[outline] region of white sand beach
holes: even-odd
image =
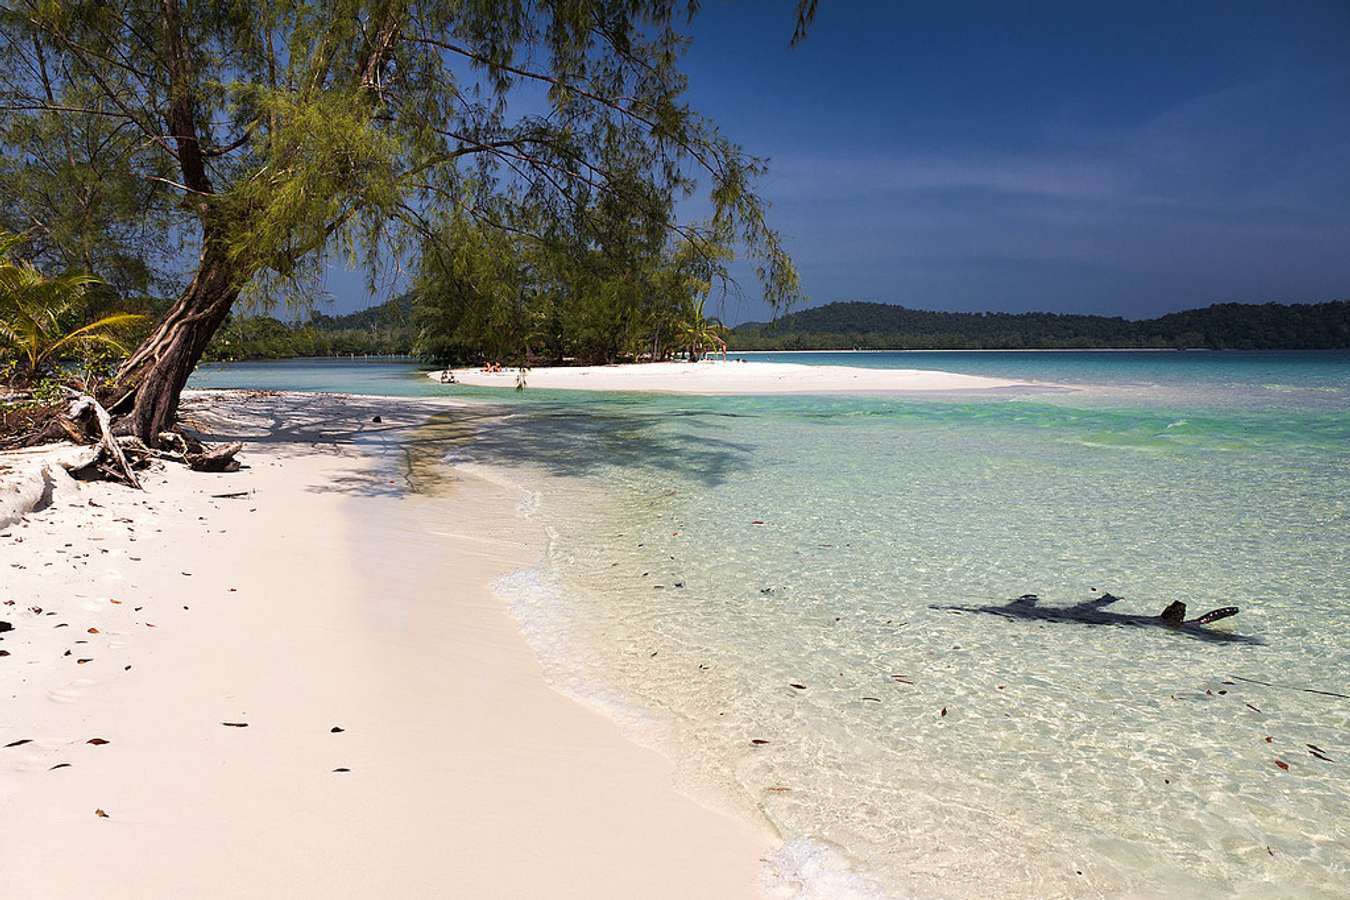
[[[698,394],[781,394],[887,392],[945,392],[1016,387],[1023,383],[1004,379],[927,370],[782,363],[705,360],[698,363],[670,362],[568,367],[540,367],[526,370],[525,383],[530,388],[609,391],[643,391]],[[464,385],[515,388],[518,378],[516,368],[489,373],[479,368],[451,369],[455,381]],[[427,376],[438,381],[444,374],[439,370]]]
[[[187,420],[211,439],[243,440],[245,470],[203,475],[174,466],[147,473],[145,493],[105,483],[57,487],[52,506],[0,531],[0,618],[14,627],[0,637],[0,810],[0,897],[732,897],[753,895],[773,836],[675,791],[671,761],[625,740],[612,722],[554,691],[489,582],[536,560],[543,543],[504,487],[463,475],[430,488],[426,476],[463,429],[418,427],[447,402],[235,393],[193,398]]]

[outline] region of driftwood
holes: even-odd
[[[184,458],[188,466],[195,471],[214,472],[230,472],[238,469],[241,465],[235,457],[242,449],[242,443],[236,442],[231,444],[221,445],[195,453],[185,453]]]
[[[93,455],[77,467],[67,467],[74,478],[107,479],[122,482],[138,489],[144,489],[135,473],[157,461],[177,462],[197,471],[212,472],[232,472],[242,467],[235,457],[242,449],[242,443],[209,446],[193,434],[176,431],[161,431],[152,445],[133,435],[124,433],[123,420],[113,421],[108,409],[93,395],[67,387],[67,401],[48,404],[21,418],[5,420],[4,424],[10,431],[9,436],[0,435],[0,450],[32,447],[68,441],[91,449]]]
[[[132,488],[143,489],[121,446],[112,434],[111,417],[105,408],[92,396],[67,389],[71,402],[66,417],[74,422],[91,417],[98,430],[98,445],[101,451],[109,457],[116,466],[114,473],[127,482]]]
[[[1098,597],[1067,606],[1040,606],[1038,595],[1027,594],[1002,604],[977,606],[947,605],[931,605],[931,609],[960,613],[982,613],[1013,619],[1098,626],[1114,625],[1127,626],[1161,627],[1204,641],[1252,644],[1265,643],[1260,638],[1215,630],[1208,627],[1211,623],[1237,615],[1238,607],[1220,607],[1194,619],[1185,619],[1186,605],[1179,601],[1172,603],[1159,615],[1149,615],[1111,612],[1104,608],[1123,599],[1106,592]]]

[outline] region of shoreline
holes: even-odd
[[[1112,347],[1090,348],[928,348],[922,349],[888,348],[767,350],[728,350],[729,354],[759,355],[764,354],[809,354],[832,353],[866,354],[871,353],[1063,353],[1179,352],[1307,352],[1303,351],[1262,350],[1246,351],[1226,351],[1203,347],[1176,348],[1172,347]]]
[[[245,440],[245,471],[213,476],[172,468],[150,475],[146,495],[102,482],[56,492],[54,505],[3,531],[3,619],[15,625],[1,643],[11,696],[0,725],[0,749],[0,801],[13,813],[0,824],[0,885],[19,896],[333,894],[579,896],[752,896],[763,883],[763,860],[778,843],[767,827],[708,808],[675,788],[673,760],[626,740],[615,723],[550,687],[516,620],[492,591],[492,582],[538,562],[542,536],[516,513],[508,488],[447,467],[439,458],[472,430],[445,411],[470,408],[452,401],[239,392],[194,393],[188,414],[209,437]]]
[[[528,388],[616,392],[621,391],[713,395],[778,395],[871,393],[928,394],[974,392],[1026,387],[1053,388],[1058,386],[1006,379],[922,369],[863,368],[846,366],[816,366],[791,363],[746,362],[705,360],[697,363],[673,362],[534,368],[525,370],[525,383]],[[512,368],[490,373],[476,368],[449,369],[457,384],[476,387],[516,388],[519,370]],[[446,369],[426,373],[426,378],[439,382]]]

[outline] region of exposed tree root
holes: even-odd
[[[197,471],[228,472],[241,468],[236,456],[242,448],[242,443],[209,446],[191,434],[176,430],[159,432],[154,447],[135,436],[125,434],[97,397],[67,388],[69,402],[0,409],[0,450],[24,448],[63,442],[95,446],[99,452],[89,463],[70,474],[81,479],[117,481],[138,489],[142,487],[136,472],[156,461],[177,462]]]
[[[117,439],[113,435],[110,415],[104,407],[92,396],[69,389],[70,404],[67,414],[69,420],[76,423],[91,420],[92,427],[97,429],[98,439],[101,455],[110,459],[115,474],[136,490],[142,489],[140,482]],[[100,463],[101,468],[108,469],[107,463]],[[94,429],[87,426],[86,432]]]

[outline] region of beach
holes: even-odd
[[[523,380],[528,388],[603,391],[636,391],[702,394],[787,394],[884,392],[952,392],[1006,388],[1021,384],[1014,380],[923,369],[867,368],[840,365],[820,366],[775,362],[746,362],[705,359],[697,363],[667,362],[597,366],[534,367],[524,371]],[[510,368],[490,372],[473,367],[449,369],[458,384],[486,387],[515,387],[521,376],[520,369]],[[429,377],[440,381],[444,371],[430,372]]]
[[[775,837],[767,827],[702,805],[674,788],[672,761],[626,740],[611,721],[554,691],[490,583],[538,560],[544,535],[516,510],[521,499],[509,487],[444,469],[439,457],[467,435],[453,424],[454,401],[250,393],[195,395],[186,420],[212,440],[243,440],[243,471],[204,475],[173,466],[146,473],[144,493],[104,482],[57,489],[51,505],[0,533],[0,618],[14,627],[0,637],[5,702],[0,719],[0,894],[8,897],[283,896],[754,896]]]
[[[0,805],[0,895],[219,895],[954,897],[1337,897],[1346,859],[1346,655],[1348,368],[1345,354],[869,354],[864,363],[899,384],[917,363],[1012,386],[960,391],[719,392],[490,390],[438,382],[414,361],[298,360],[203,367],[186,421],[212,441],[243,440],[246,470],[216,476],[169,468],[148,474],[146,494],[94,483],[1,532],[5,672],[11,701],[0,720]],[[1149,627],[1177,599],[1193,618],[1221,606],[1241,609],[1209,630]],[[822,370],[862,354],[798,356]]]

